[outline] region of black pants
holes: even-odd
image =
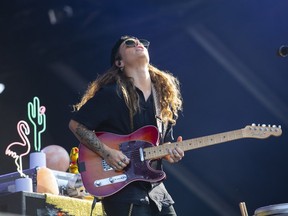
[[[163,207],[161,211],[160,213],[154,202],[150,202],[149,206],[146,204],[140,205],[125,203],[106,202],[102,202],[103,205],[107,216],[177,216],[177,215],[172,205],[168,207]]]

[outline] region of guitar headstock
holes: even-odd
[[[282,132],[281,126],[278,126],[278,127],[274,125],[273,126],[269,125],[268,126],[264,124],[260,125],[259,123],[256,127],[256,124],[252,124],[251,126],[246,126],[243,130],[243,136],[249,138],[257,138],[262,139],[267,138],[271,136],[279,136],[283,133]]]

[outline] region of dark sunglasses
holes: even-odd
[[[128,39],[125,41],[124,42],[127,47],[135,47],[138,42],[137,43],[135,39]],[[148,40],[144,39],[138,39],[139,42],[146,48],[148,48],[150,44],[150,42]]]

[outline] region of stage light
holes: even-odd
[[[0,83],[0,95],[5,89],[5,85],[2,83]]]
[[[66,5],[61,8],[53,8],[48,10],[48,14],[49,20],[52,25],[63,22],[67,19],[72,17],[73,15],[73,11],[72,7]]]

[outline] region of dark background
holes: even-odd
[[[184,110],[175,129],[175,136],[182,135],[184,139],[188,139],[242,128],[253,123],[282,125],[283,136],[264,139],[245,139],[185,152],[185,158],[178,164],[165,166],[168,177],[165,184],[176,202],[175,206],[179,215],[210,216],[229,216],[240,215],[239,202],[245,202],[250,216],[259,207],[288,202],[288,174],[287,170],[288,160],[287,130],[288,122],[288,92],[287,87],[288,73],[288,59],[276,54],[279,47],[288,43],[288,4],[287,0],[189,0],[104,1],[88,0],[40,0],[8,0],[0,2],[0,82],[5,83],[6,89],[0,96],[0,128],[1,162],[0,175],[16,171],[13,159],[3,154],[9,143],[20,140],[16,127],[17,122],[22,119],[27,120],[27,104],[36,96],[40,98],[41,105],[46,106],[47,129],[42,136],[42,147],[54,144],[63,146],[68,151],[79,144],[68,128],[71,106],[79,100],[89,82],[109,67],[109,58],[111,47],[120,36],[126,34],[148,39],[151,43],[150,50],[151,63],[161,69],[170,71],[180,78],[184,101]],[[27,157],[24,161],[24,168],[27,168]]]

